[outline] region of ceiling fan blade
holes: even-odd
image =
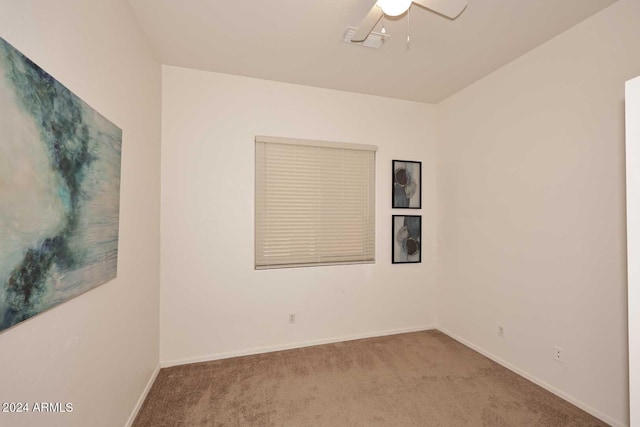
[[[462,11],[466,8],[467,4],[467,0],[413,0],[413,2],[423,7],[449,18],[454,19],[459,16]]]
[[[376,5],[374,5],[362,22],[356,32],[351,39],[352,42],[363,42],[374,28],[377,23],[383,15],[382,9]]]

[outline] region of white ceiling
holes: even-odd
[[[341,41],[345,26],[357,26],[375,2],[371,0],[226,0],[130,0],[140,22],[160,60],[165,64],[327,88],[433,103],[440,101],[615,2],[617,0],[469,0],[469,5],[459,18],[452,21],[414,5],[410,11],[411,47],[406,50],[407,15],[386,21],[386,29],[392,38],[379,50],[346,44]]]

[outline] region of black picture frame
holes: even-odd
[[[422,177],[422,162],[418,161],[398,160],[392,160],[392,208],[409,209],[421,209]]]
[[[421,263],[421,231],[422,219],[421,215],[392,215],[392,264],[417,263]]]

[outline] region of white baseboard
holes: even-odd
[[[436,329],[436,325],[430,325],[416,327],[382,331],[322,339],[279,345],[261,347],[229,352],[206,355],[190,358],[178,359],[159,362],[162,368],[194,363],[204,362],[223,359],[286,350],[347,341],[368,338],[377,337]]]
[[[146,386],[136,404],[125,426],[126,427],[131,427],[137,416],[139,411],[141,408],[160,370],[160,366],[157,366],[148,381]]]
[[[575,398],[550,385],[547,383],[498,357],[484,349],[453,333],[441,327],[437,327],[438,330],[459,342],[483,355],[488,358],[521,376],[552,393],[571,403],[576,406],[613,427],[627,427],[629,426],[606,415]]]

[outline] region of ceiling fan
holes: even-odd
[[[363,42],[369,35],[383,15],[394,16],[398,16],[406,12],[413,3],[454,20],[467,7],[467,0],[377,0],[369,12],[360,25],[358,29],[351,39],[352,42]]]

